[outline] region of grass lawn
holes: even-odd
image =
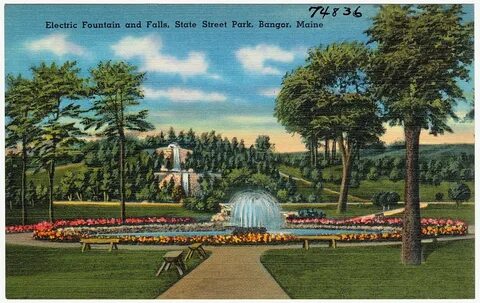
[[[176,269],[171,269],[167,272],[162,273],[159,277],[154,276],[161,262],[161,258],[165,251],[122,250],[121,245],[118,251],[109,252],[105,250],[93,250],[82,254],[80,248],[43,248],[26,246],[6,245],[6,298],[11,299],[141,299],[150,299],[155,298],[170,287],[179,279]],[[187,266],[189,271],[200,263],[200,259],[195,257],[188,260]]]
[[[400,201],[403,201],[404,191],[404,181],[393,182],[383,177],[376,181],[366,180],[362,180],[358,188],[349,188],[349,194],[365,199],[371,199],[374,193],[381,191],[392,191],[397,192],[400,196]],[[442,182],[438,186],[426,184],[420,184],[420,200],[423,202],[435,201],[435,195],[438,191],[444,194],[444,200],[449,200],[448,195],[448,190],[453,182]],[[468,185],[472,192],[471,198],[467,201],[473,202],[475,193],[474,190],[475,186],[473,181],[463,182]],[[340,185],[329,183],[325,183],[325,187],[338,191],[340,189]]]
[[[394,182],[385,177],[381,177],[380,179],[375,181],[369,180],[361,180],[359,188],[349,188],[349,194],[362,199],[370,200],[375,193],[379,191],[392,191],[397,192],[400,196],[400,201],[403,201],[404,191],[404,180]],[[438,186],[427,184],[420,184],[420,200],[426,202],[431,201],[435,201],[435,194],[439,192],[444,193],[444,200],[448,200],[448,190],[453,182],[444,181]],[[303,178],[300,169],[296,167],[288,166],[283,164],[279,166],[279,170],[284,173],[299,178]],[[331,175],[341,177],[341,166],[331,166],[323,169],[323,175],[326,179]],[[322,193],[322,202],[334,202],[338,199],[338,195],[328,193],[324,191]],[[468,185],[472,192],[471,198],[467,201],[474,202],[475,188],[473,181],[463,182]],[[327,182],[324,187],[338,192],[341,185]],[[299,185],[297,181],[297,185],[301,193],[311,190],[307,184],[303,183]],[[354,202],[355,199],[349,199],[350,202]]]
[[[101,206],[88,204],[82,205],[74,204],[76,205],[54,205],[55,218],[60,219],[91,218],[100,218],[104,217],[109,218],[120,216],[120,206]],[[165,206],[156,206],[151,204],[143,205],[139,203],[138,205],[126,205],[126,213],[128,217],[151,216],[185,216],[194,217],[200,220],[206,220],[211,218],[211,213],[200,212],[188,210],[179,205]],[[27,216],[29,224],[43,221],[48,219],[48,207],[46,204],[27,209]],[[6,225],[21,224],[21,209],[16,209],[10,210],[6,208]]]
[[[336,249],[326,248],[314,248],[307,251],[300,249],[269,250],[261,258],[262,263],[291,298],[300,299],[402,299],[410,298],[427,299],[447,299],[474,298],[474,272],[475,268],[474,255],[474,240],[458,240],[458,241],[440,242],[437,248],[429,246],[426,262],[417,267],[411,266],[404,266],[399,262],[400,246],[346,247],[340,247]]]

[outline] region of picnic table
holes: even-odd
[[[336,248],[336,241],[342,239],[338,236],[334,235],[317,235],[315,236],[297,236],[297,240],[298,239],[303,241],[303,248],[306,250],[310,249],[309,248],[309,241],[325,241],[329,242],[329,247]]]
[[[100,244],[98,245],[105,244],[109,244],[109,252],[111,252],[113,248],[114,249],[118,250],[118,246],[117,245],[120,241],[119,239],[113,238],[82,238],[79,243],[82,243],[82,253],[87,250],[91,250],[91,245],[95,245]]]
[[[159,276],[162,271],[166,271],[173,265],[177,268],[179,275],[182,276],[186,270],[186,266],[184,262],[183,261],[182,254],[183,256],[183,251],[168,251],[163,257],[163,262],[156,274],[156,276]]]

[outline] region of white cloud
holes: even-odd
[[[268,97],[277,97],[278,94],[280,90],[280,88],[276,87],[271,87],[269,88],[264,88],[259,90],[258,93],[263,96]]]
[[[222,102],[226,101],[227,97],[223,94],[218,92],[205,92],[201,90],[176,87],[173,87],[162,90],[163,89],[155,89],[144,87],[143,89],[146,98],[155,99],[164,98],[174,102],[182,102],[186,103],[193,102]]]
[[[160,37],[152,35],[141,37],[137,37],[129,36],[125,37],[111,47],[115,55],[125,59],[129,59],[135,57],[139,57],[143,62],[142,70],[150,72],[171,73],[180,75],[184,77],[200,75],[208,75],[208,63],[204,53],[195,51],[189,52],[186,58],[180,59],[173,56],[162,53],[162,48],[163,46]]]
[[[51,52],[58,56],[61,56],[69,54],[79,55],[82,56],[87,54],[86,50],[80,46],[72,42],[68,41],[68,35],[59,33],[55,33],[57,34],[52,34],[40,39],[32,41],[26,43],[26,47],[30,50],[36,52],[46,51],[47,52]]]
[[[251,125],[260,124],[267,124],[276,123],[276,119],[272,116],[270,115],[266,116],[246,115],[232,115],[230,116],[226,116],[225,119],[230,122],[242,124],[247,124]]]
[[[267,64],[270,61],[285,63],[288,63],[293,61],[298,53],[296,50],[288,51],[274,45],[260,44],[259,45],[251,47],[250,46],[239,49],[235,52],[236,57],[240,62],[245,70],[256,73],[267,75],[280,75],[283,73],[277,68]]]

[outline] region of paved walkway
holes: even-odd
[[[237,247],[227,246],[221,247],[207,247],[212,253],[210,257],[169,289],[159,296],[159,299],[288,299],[288,296],[267,271],[260,262],[260,256],[267,250],[272,249],[271,246],[239,246]]]
[[[277,249],[300,248],[301,243],[286,245],[233,246],[205,246],[206,250],[211,251],[210,257],[157,298],[162,299],[285,299],[289,298],[263,266],[260,261],[261,256],[266,250]],[[80,249],[79,243],[64,243],[33,240],[31,233],[19,233],[17,234],[6,234],[6,243],[11,244],[58,248],[60,247],[71,248],[75,247]],[[120,249],[135,250],[183,250],[186,246],[134,245],[122,245]],[[400,245],[402,242],[374,242],[352,243],[339,242],[337,246],[366,246],[389,245]],[[469,235],[452,238],[440,238],[439,241],[446,241],[464,239],[474,239],[474,228],[472,224],[469,228]],[[311,246],[325,246],[325,244],[315,244]],[[424,240],[429,243],[432,240]]]

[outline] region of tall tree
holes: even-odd
[[[41,121],[44,104],[37,99],[38,91],[38,86],[36,82],[23,78],[20,76],[16,77],[9,75],[6,80],[7,87],[5,99],[6,103],[5,107],[7,120],[6,131],[6,143],[7,147],[17,147],[21,148],[21,174],[20,197],[20,202],[22,210],[22,224],[26,225],[27,217],[26,201],[27,183],[27,169],[29,165],[29,157],[32,151],[32,142],[39,136],[40,130],[38,125]]]
[[[347,210],[347,201],[352,169],[353,158],[364,145],[378,140],[378,136],[384,132],[378,105],[372,97],[369,91],[369,83],[365,73],[369,61],[370,53],[364,45],[356,42],[349,43],[335,43],[323,48],[321,47],[310,50],[308,60],[308,68],[311,72],[314,80],[313,84],[316,91],[315,105],[313,109],[315,118],[311,122],[313,129],[325,133],[333,134],[332,157],[335,152],[333,147],[338,144],[342,159],[342,179],[338,203],[337,212],[342,213]]]
[[[382,6],[373,20],[373,24],[367,31],[371,42],[375,43],[377,47],[370,74],[378,97],[383,103],[388,119],[392,125],[403,125],[406,145],[405,202],[404,222],[402,238],[402,260],[404,264],[417,265],[421,264],[421,259],[419,191],[419,142],[422,129],[428,130],[435,135],[453,131],[446,123],[449,118],[456,118],[454,107],[458,100],[464,99],[462,90],[459,86],[457,79],[468,80],[469,65],[473,59],[473,23],[465,23],[462,19],[462,5],[388,5]]]
[[[101,135],[110,138],[116,138],[119,145],[118,167],[119,171],[119,186],[121,213],[122,222],[124,222],[126,217],[125,210],[125,190],[126,186],[125,173],[125,144],[126,140],[125,133],[126,130],[141,131],[141,132],[153,129],[152,125],[146,121],[148,110],[141,110],[137,112],[132,112],[131,108],[140,104],[138,101],[144,97],[141,85],[145,77],[145,73],[138,72],[136,67],[124,62],[108,62],[100,62],[96,68],[91,71],[92,89],[92,94],[94,98],[92,110],[93,114],[85,118],[83,122],[86,130],[93,128]]]
[[[59,66],[55,63],[49,65],[42,63],[38,66],[32,68],[34,80],[39,86],[38,98],[45,103],[46,109],[46,114],[42,128],[42,136],[34,143],[37,147],[39,160],[48,173],[49,186],[49,220],[53,222],[54,218],[53,199],[54,201],[54,183],[56,163],[58,159],[67,155],[71,152],[71,148],[72,144],[79,142],[78,138],[82,133],[76,124],[75,119],[78,119],[82,111],[77,101],[86,95],[84,79],[79,76],[80,69],[76,67],[76,62],[67,61],[63,65]]]
[[[319,138],[325,135],[316,130],[314,130],[309,126],[314,118],[314,114],[313,110],[316,98],[318,98],[316,89],[314,85],[314,78],[310,70],[304,67],[301,67],[291,72],[286,74],[282,81],[282,87],[275,103],[274,115],[277,119],[286,129],[290,133],[297,133],[303,138],[310,153],[310,159],[312,167],[318,165],[315,161],[316,157],[315,153]]]

